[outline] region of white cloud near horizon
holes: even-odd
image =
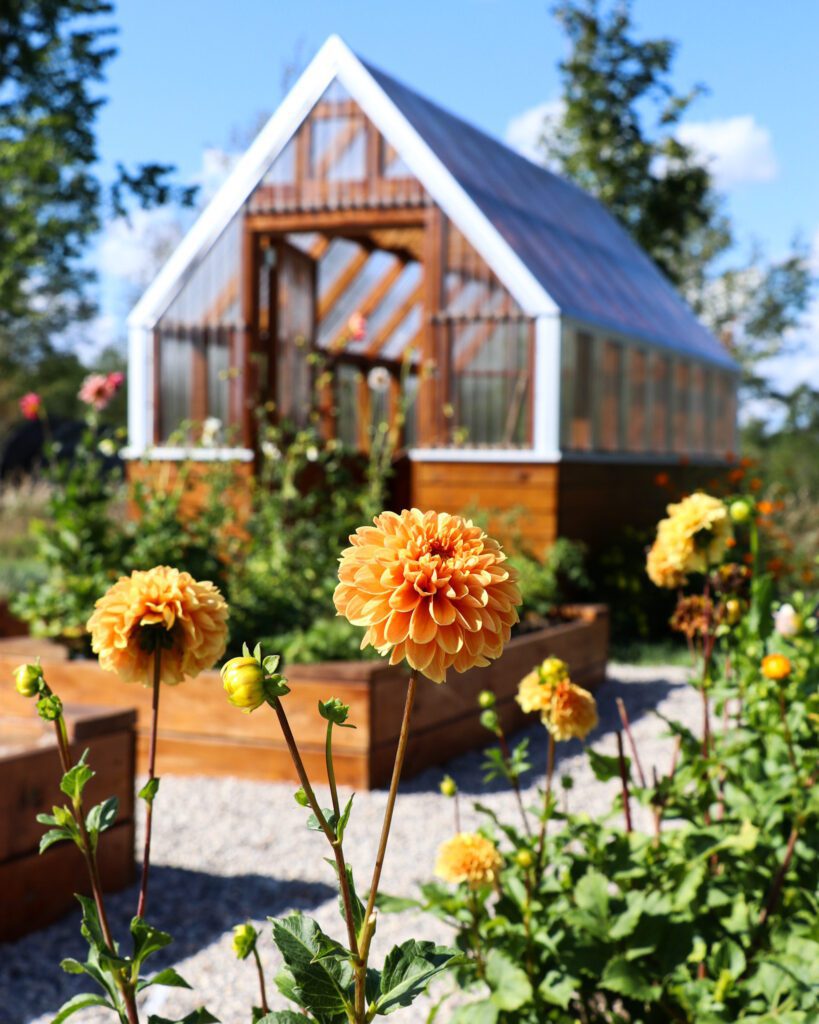
[[[543,164],[544,158],[540,146],[540,140],[551,124],[558,122],[562,118],[565,105],[562,99],[557,98],[545,101],[514,116],[508,121],[504,135],[505,142],[512,148],[534,162]]]

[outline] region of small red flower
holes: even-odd
[[[19,402],[19,406],[21,413],[25,419],[34,421],[39,417],[42,407],[42,401],[39,395],[34,392],[29,392],[22,396]]]

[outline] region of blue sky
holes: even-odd
[[[110,66],[107,103],[99,118],[99,147],[104,166],[154,160],[176,164],[183,180],[202,178],[204,150],[229,149],[237,129],[246,131],[262,111],[272,111],[280,100],[285,66],[306,63],[328,35],[337,31],[359,54],[496,136],[522,141],[538,119],[530,112],[559,97],[558,64],[567,46],[548,4],[528,0],[420,0],[396,5],[370,0],[232,0],[121,0],[117,10],[120,53]],[[819,81],[816,58],[819,41],[819,4],[813,0],[664,0],[634,0],[634,16],[641,34],[668,36],[680,43],[673,76],[679,90],[703,82],[710,90],[689,112],[688,137],[713,155],[715,174],[725,193],[739,243],[746,249],[755,239],[772,255],[782,254],[797,231],[819,251]],[[113,330],[134,287],[123,285],[139,259],[123,251],[126,236],[114,226],[114,238],[102,239],[105,330]],[[788,374],[819,374],[819,310],[810,325],[811,350]]]

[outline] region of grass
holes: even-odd
[[[613,639],[610,648],[610,661],[616,663],[650,666],[670,665],[690,668],[691,662],[687,646],[672,639],[650,641]]]

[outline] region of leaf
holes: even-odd
[[[259,1018],[256,1024],[304,1024],[307,1019],[304,1015],[291,1010],[283,1010],[269,1013],[264,1016]]]
[[[142,979],[137,985],[136,989],[138,992],[153,985],[191,989],[192,987],[178,974],[174,968],[170,967],[160,971],[148,979]]]
[[[607,917],[609,909],[608,881],[603,874],[590,869],[578,882],[575,888],[575,900],[579,908],[596,917]]]
[[[77,764],[64,774],[60,783],[60,789],[75,803],[79,800],[88,781],[96,774],[86,763],[86,759],[89,752],[86,748]]]
[[[538,988],[538,994],[542,1000],[552,1005],[556,1005],[566,1010],[575,992],[579,987],[578,979],[568,976],[562,975],[559,971],[551,970],[545,976]]]
[[[409,898],[404,898],[395,896],[385,893],[378,893],[376,899],[376,907],[384,913],[399,913],[411,910],[416,910],[424,906],[420,901]]]
[[[90,945],[101,951],[105,951],[108,949],[103,935],[96,904],[93,899],[75,893],[76,899],[80,902],[82,910],[81,932]]]
[[[344,835],[351,813],[354,796],[355,794],[351,795],[342,812],[335,830],[338,841],[342,843]]]
[[[82,993],[76,995],[64,1003],[51,1022],[51,1024],[59,1024],[75,1013],[92,1006],[101,1006],[115,1010],[114,1006],[106,999],[102,995],[87,993]]]
[[[130,929],[134,944],[133,960],[140,965],[155,952],[167,946],[173,941],[170,935],[150,925],[141,917],[134,917],[131,922]]]
[[[606,965],[600,983],[600,987],[618,994],[643,1001],[648,1001],[656,998],[660,990],[659,985],[651,984],[640,970],[636,962],[627,959],[621,955],[615,955]]]
[[[499,1010],[497,1005],[490,999],[461,1006],[452,1019],[451,1024],[495,1024],[498,1018]]]
[[[51,829],[41,837],[39,847],[39,853],[41,854],[51,846],[60,841],[72,839],[71,834],[65,829]]]
[[[148,1024],[220,1024],[219,1018],[214,1017],[205,1007],[201,1007],[188,1014],[183,1018],[170,1019],[151,1014],[148,1018]]]
[[[426,941],[409,940],[389,951],[385,961],[381,978],[381,993],[376,1003],[376,1013],[385,1015],[402,1006],[409,1006],[417,996],[421,994],[433,977],[464,959],[458,951]]]
[[[159,778],[154,777],[149,779],[139,791],[138,796],[140,799],[144,800],[146,804],[151,805],[155,798],[159,789],[160,782]]]
[[[294,983],[293,990],[296,994],[296,1001],[310,1011],[321,1020],[345,1021],[350,1004],[349,993],[353,979],[351,964],[332,958],[316,959],[332,940],[324,934],[316,922],[298,912],[281,919],[272,920],[274,942],[282,955]]]
[[[356,934],[360,934],[362,926],[364,920],[365,908],[362,902],[358,896],[355,888],[353,872],[351,865],[345,864],[346,873],[352,906],[352,914],[354,927]],[[346,912],[342,895],[339,892],[339,909],[342,917],[346,922]],[[333,862],[336,873],[338,876],[337,864]]]
[[[589,747],[587,753],[591,767],[597,779],[601,781],[607,781],[620,777],[620,764],[618,756],[604,755]],[[626,775],[630,779],[630,761],[629,757],[624,757]]]
[[[532,999],[532,987],[525,973],[509,956],[499,949],[491,948],[486,956],[486,980],[492,990],[491,1000],[502,1010],[511,1011],[517,1010]]]
[[[330,828],[334,833],[337,823],[337,819],[332,809],[326,808],[322,808],[322,814]],[[308,829],[316,831],[323,832],[323,828],[315,814],[311,814],[307,820],[307,825]]]
[[[309,805],[309,801],[305,792],[301,786],[294,794],[294,799],[297,804],[302,807],[306,807]]]
[[[111,796],[103,802],[92,807],[87,816],[86,821],[87,830],[94,836],[99,836],[99,834],[110,828],[115,822],[119,807],[119,802],[117,796]]]

